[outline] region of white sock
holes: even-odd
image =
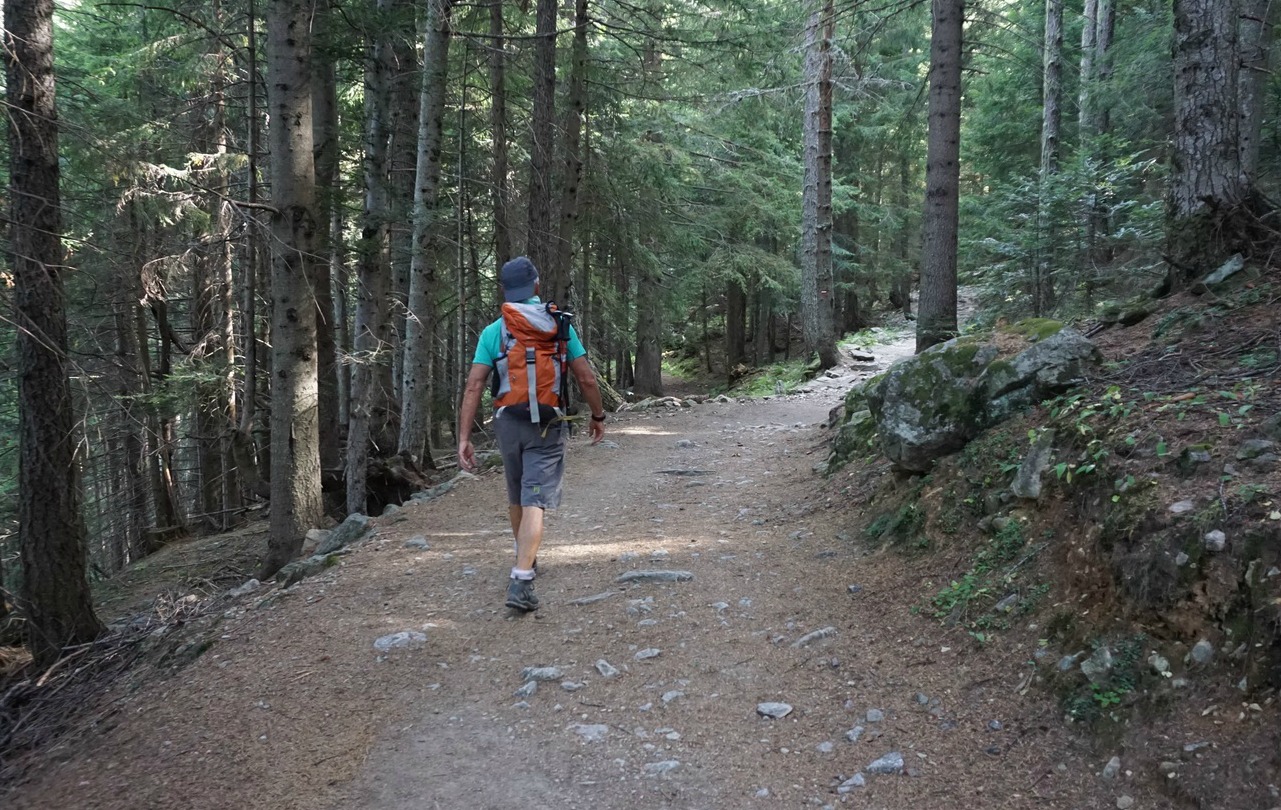
[[[524,580],[533,580],[535,576],[534,570],[530,569],[521,569],[514,567],[511,570],[511,577],[515,579]]]

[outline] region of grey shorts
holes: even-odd
[[[529,422],[527,418],[509,417],[500,414],[492,423],[504,468],[509,504],[553,509],[559,506],[568,433],[568,424],[560,423],[546,429],[544,425]]]

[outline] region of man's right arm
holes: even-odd
[[[466,382],[460,412],[460,421],[458,427],[458,456],[460,467],[470,473],[476,468],[473,445],[470,441],[470,435],[478,410],[484,386],[492,369],[488,364],[473,363]]]

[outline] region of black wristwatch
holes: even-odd
[[[603,413],[600,416],[592,415],[591,416],[592,421],[599,422],[605,422],[607,418],[607,414]]]

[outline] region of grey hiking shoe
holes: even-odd
[[[505,603],[507,607],[527,612],[537,610],[540,602],[534,592],[533,581],[510,578]]]

